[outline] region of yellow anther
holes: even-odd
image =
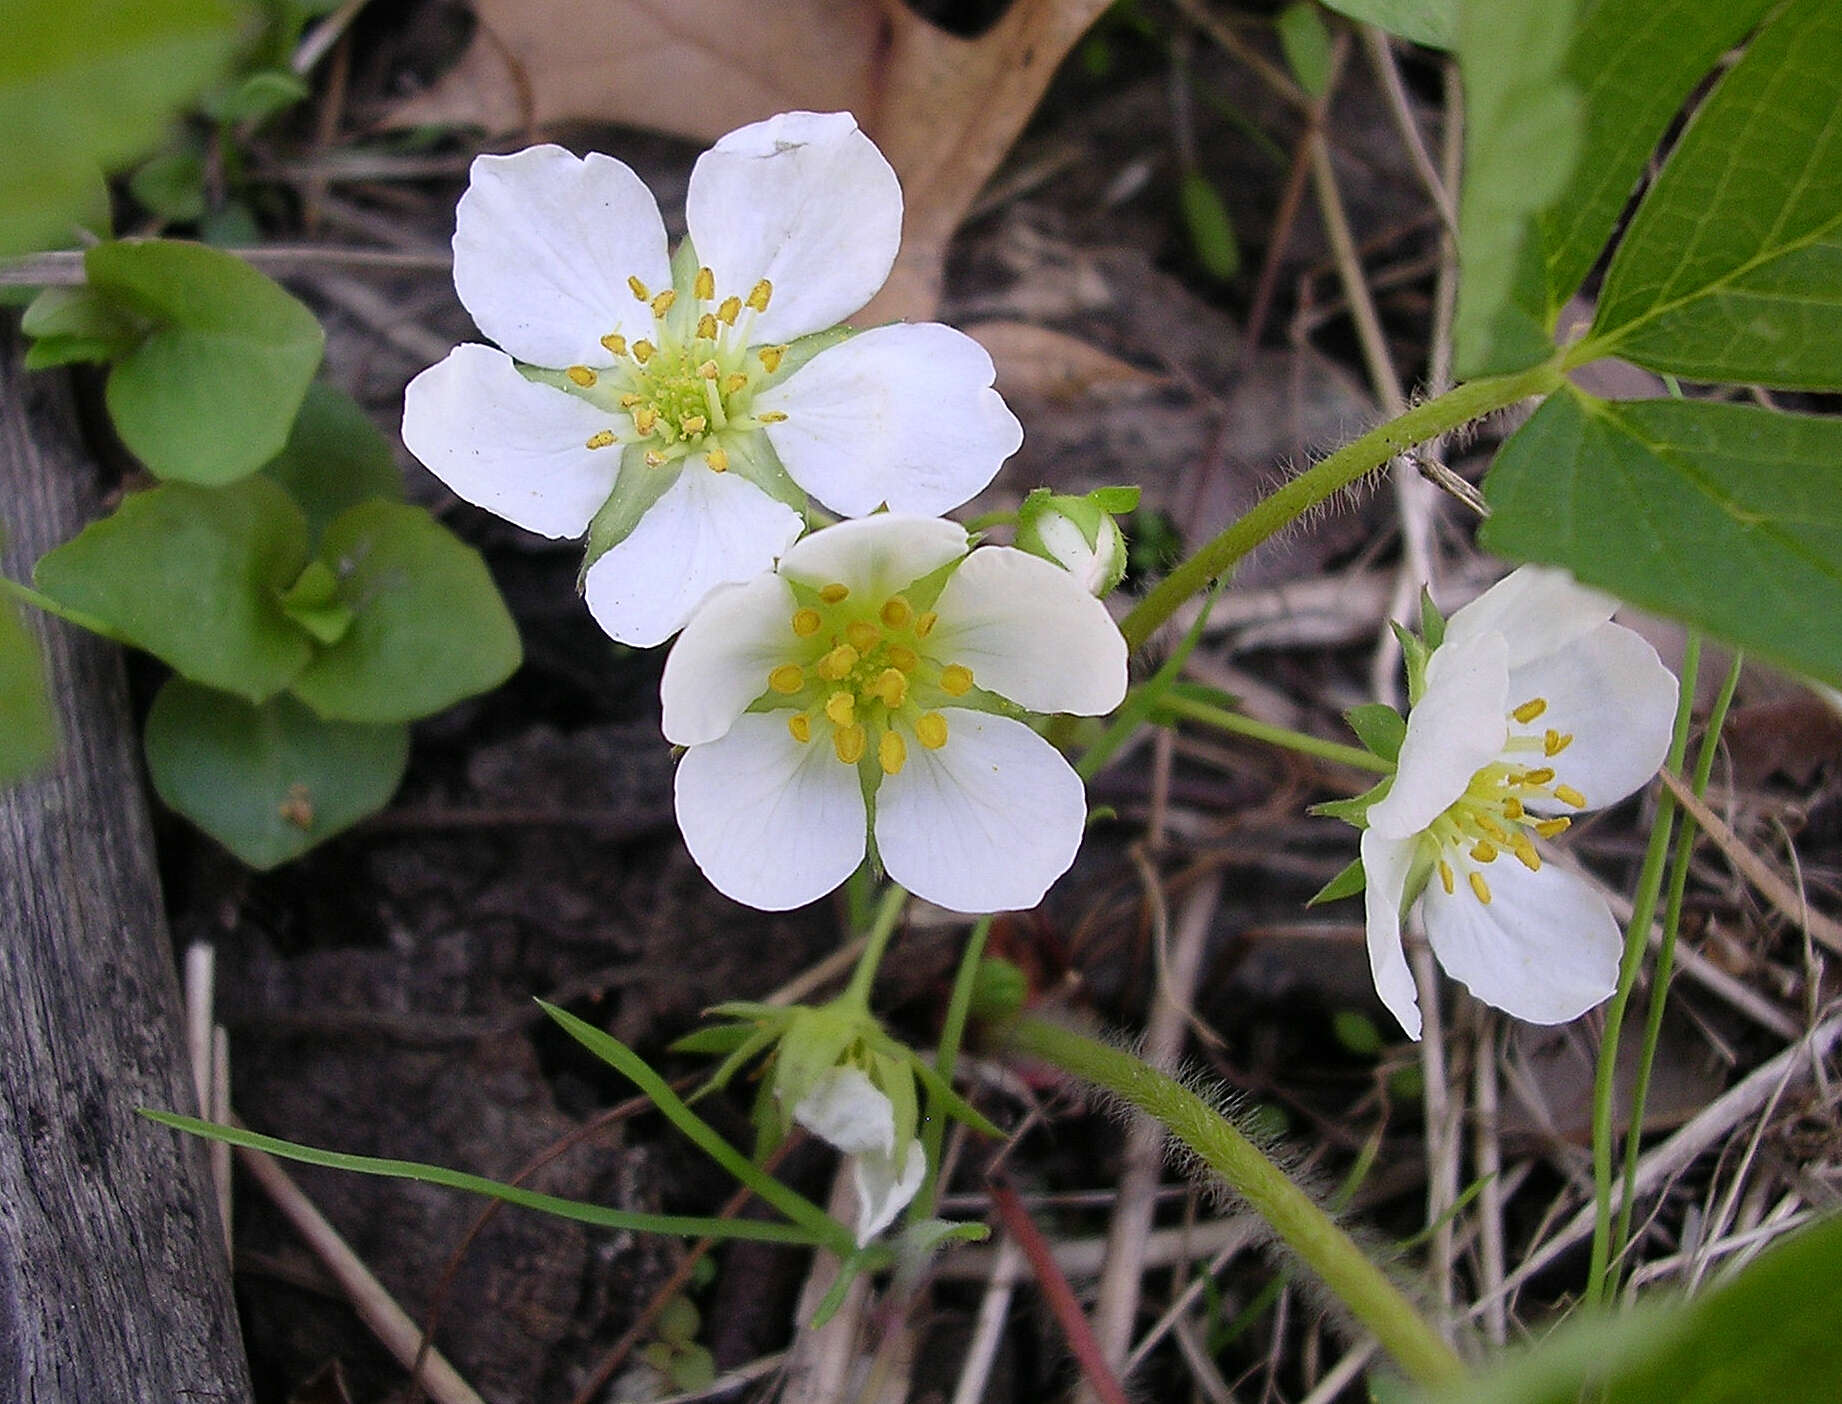
[[[696,324],[695,334],[697,338],[708,341],[715,341],[718,335],[718,325],[714,316],[709,313],[703,313]]]
[[[751,290],[746,299],[747,305],[758,312],[767,310],[773,290],[771,282],[765,278],[758,281]]]
[[[741,308],[741,302],[739,298],[733,295],[724,299],[717,309],[716,315],[724,324],[733,326]]]
[[[1557,756],[1571,744],[1574,738],[1571,733],[1562,733],[1549,728],[1544,735],[1543,749],[1546,756],[1551,757]]]
[[[948,738],[948,726],[945,718],[939,712],[930,712],[922,715],[914,725],[918,739],[925,748],[937,750],[944,746]]]
[[[937,621],[937,614],[932,610],[919,615],[914,624],[914,634],[918,639],[927,637],[934,627]]]
[[[1546,711],[1548,704],[1544,698],[1537,697],[1525,702],[1514,708],[1511,714],[1516,721],[1526,725],[1539,718]]]
[[[617,333],[611,333],[600,338],[601,344],[615,357],[625,356],[627,349],[625,337]]]
[[[848,597],[849,589],[845,584],[833,582],[822,587],[819,592],[819,596],[824,603],[831,604],[836,604]]]
[[[1477,827],[1492,838],[1502,842],[1507,840],[1508,836],[1504,828],[1487,814],[1478,813],[1473,816]]]
[[[841,644],[834,648],[820,659],[816,666],[820,675],[829,681],[838,682],[847,677],[858,661],[859,656],[856,649],[848,644]]]
[[[1541,859],[1532,842],[1525,834],[1518,834],[1513,845],[1513,850],[1518,860],[1531,872],[1538,872],[1541,867]]]
[[[648,435],[652,433],[659,421],[659,413],[655,406],[645,405],[637,410],[633,417],[636,430],[642,435]]]
[[[1552,782],[1556,776],[1552,768],[1546,767],[1540,767],[1523,771],[1519,777],[1520,783],[1531,786],[1544,786]]]
[[[622,408],[630,410],[644,402],[644,397],[636,393],[629,392],[621,395],[618,402]]]
[[[846,627],[845,634],[848,641],[861,653],[866,653],[880,641],[882,636],[877,626],[865,620],[853,620]]]
[[[724,379],[722,388],[724,395],[731,395],[744,388],[748,383],[748,376],[742,372],[733,372]]]
[[[790,663],[778,666],[771,671],[768,678],[768,685],[771,690],[782,695],[792,695],[797,693],[803,688],[805,680],[803,670],[798,664]]]
[[[1553,793],[1556,799],[1575,808],[1585,808],[1588,800],[1577,789],[1564,784],[1555,786]]]
[[[1468,881],[1472,891],[1480,903],[1487,905],[1492,901],[1491,890],[1481,873],[1473,872],[1468,875]]]
[[[656,450],[648,450],[644,455],[644,461],[647,467],[656,468],[663,466],[667,459],[663,452]]]
[[[648,302],[652,296],[645,283],[636,276],[629,276],[627,283],[634,297],[641,302]]]
[[[903,738],[895,730],[885,730],[880,737],[878,748],[878,759],[880,767],[886,774],[895,775],[901,771],[906,761],[906,747]]]
[[[729,470],[729,458],[725,450],[720,447],[715,447],[708,450],[705,456],[707,464],[711,471],[720,473]]]
[[[792,617],[792,629],[797,636],[808,637],[818,632],[823,623],[821,615],[814,609],[808,607],[797,610]]]
[[[962,696],[971,690],[974,682],[972,671],[962,665],[952,664],[943,669],[940,680],[940,687],[951,696]]]
[[[839,760],[847,764],[856,764],[864,755],[867,743],[867,734],[863,726],[854,724],[837,728],[833,734],[834,747]]]
[[[1482,863],[1489,863],[1494,861],[1499,855],[1498,849],[1487,840],[1479,840],[1469,851],[1471,857],[1476,861]]]
[[[809,718],[804,713],[798,713],[789,717],[788,724],[789,732],[796,741],[802,744],[809,743],[811,735],[811,727]]]
[[[598,379],[596,372],[586,366],[575,365],[568,368],[565,373],[570,380],[579,387],[586,388],[594,386]]]
[[[766,370],[771,374],[777,370],[788,347],[784,346],[763,347],[758,350],[757,357]]]
[[[642,366],[647,364],[656,351],[656,347],[647,340],[642,339],[632,343],[631,352],[634,360]]]
[[[708,301],[714,297],[715,285],[713,270],[706,266],[701,266],[695,275],[693,288],[694,294],[699,301]]]
[[[898,669],[891,667],[885,669],[877,678],[872,686],[872,691],[889,708],[899,708],[907,696],[908,684],[906,675]]]
[[[830,694],[824,704],[824,710],[828,718],[837,726],[848,727],[855,721],[855,699],[850,692],[839,690]]]
[[[1516,798],[1511,796],[1504,798],[1501,802],[1502,811],[1506,817],[1512,820],[1520,819],[1525,812],[1522,802]]]
[[[1553,839],[1570,827],[1571,819],[1565,816],[1561,816],[1539,821],[1535,825],[1535,830],[1542,837],[1546,839]]]
[[[702,414],[688,417],[681,421],[681,430],[686,437],[702,434],[707,426],[707,420]]]
[[[610,430],[602,430],[591,436],[586,442],[586,447],[590,449],[599,449],[611,446],[616,442],[616,437]]]
[[[650,307],[655,318],[663,318],[669,311],[675,302],[677,296],[675,289],[667,288],[651,300]]]
[[[714,360],[706,360],[697,367],[697,373],[702,379],[713,380],[717,378],[720,369]]]
[[[764,411],[755,416],[758,422],[764,425],[778,423],[786,421],[788,416],[785,412],[777,411]]]
[[[905,673],[912,672],[918,665],[918,656],[913,649],[901,644],[893,644],[887,649],[886,656],[891,665]]]
[[[912,616],[912,608],[903,596],[897,595],[887,600],[880,611],[880,616],[884,624],[891,629],[899,629],[905,626]]]

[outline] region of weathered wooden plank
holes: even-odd
[[[203,1147],[135,1115],[137,1105],[192,1109],[195,1099],[183,1062],[179,991],[160,895],[120,657],[116,648],[42,616],[30,621],[40,634],[63,733],[62,751],[52,772],[0,793],[0,1399],[24,1401],[246,1401],[249,1387],[221,1240],[207,1186]],[[24,375],[18,339],[0,331],[0,510],[9,538],[2,560],[9,575],[24,579],[35,557],[75,532],[95,510],[94,471],[81,446],[64,377]]]

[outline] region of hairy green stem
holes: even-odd
[[[896,927],[908,893],[898,885],[892,884],[883,895],[865,939],[865,946],[848,986],[841,998],[854,1001],[867,1011],[872,986],[885,949]]]
[[[944,1084],[951,1087],[983,955],[993,920],[989,914],[975,923],[961,956],[937,1048],[935,1066]],[[941,1153],[948,1116],[947,1110],[932,1093],[922,1132],[923,1147],[926,1157],[927,1175],[910,1215],[916,1221],[934,1217],[940,1188]]]
[[[1471,381],[1419,405],[1349,443],[1255,504],[1252,508],[1175,569],[1134,608],[1121,625],[1129,647],[1135,651],[1190,598],[1206,588],[1208,582],[1233,568],[1248,552],[1298,519],[1305,513],[1413,447],[1533,395],[1545,394],[1561,386],[1562,376],[1558,357],[1520,373]]]
[[[1394,772],[1393,764],[1358,747],[1324,740],[1308,734],[1263,722],[1181,695],[1169,695],[1159,701],[1162,710],[1236,734],[1317,757],[1335,763],[1382,774]]]
[[[1468,1375],[1462,1361],[1389,1278],[1282,1170],[1198,1095],[1131,1054],[1042,1019],[1025,1016],[1003,1026],[999,1034],[1012,1049],[1039,1057],[1111,1092],[1157,1120],[1201,1158],[1262,1217],[1416,1381],[1428,1387],[1450,1386]]]

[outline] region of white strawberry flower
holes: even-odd
[[[1609,621],[1617,603],[1556,570],[1524,566],[1453,615],[1426,666],[1425,688],[1408,717],[1396,772],[1387,795],[1369,808],[1361,846],[1369,956],[1378,992],[1411,1038],[1420,1036],[1421,1017],[1401,942],[1402,913],[1417,899],[1426,936],[1442,967],[1486,1003],[1536,1024],[1571,1021],[1614,990],[1623,940],[1606,901],[1585,880],[1541,858],[1540,844],[1568,828],[1572,815],[1616,803],[1651,779],[1667,753],[1677,701],[1677,682],[1640,635]]]
[[[898,1146],[894,1104],[861,1068],[843,1063],[828,1070],[794,1108],[793,1119],[849,1157],[858,1204],[856,1240],[860,1248],[880,1234],[913,1199],[926,1176],[925,1152],[911,1134]]]
[[[457,211],[455,290],[492,346],[463,344],[407,387],[403,433],[408,448],[461,497],[544,536],[578,537],[595,525],[584,589],[591,612],[612,638],[644,647],[671,636],[712,586],[760,573],[801,533],[807,493],[838,514],[947,512],[983,488],[1021,441],[1021,429],[993,387],[993,362],[974,340],[940,324],[894,325],[820,338],[867,302],[887,277],[899,244],[903,202],[895,173],[849,115],[791,112],[729,133],[695,163],[687,198],[688,238],[672,260],[657,203],[629,166],[599,153],[581,159],[552,144],[477,160]]]
[[[1120,703],[1126,687],[1126,647],[1104,606],[1058,566],[1010,547],[970,547],[965,528],[941,519],[877,515],[824,528],[787,549],[776,571],[711,593],[668,658],[661,687],[666,739],[689,748],[675,775],[676,816],[692,856],[719,891],[759,909],[783,910],[811,902],[840,884],[863,861],[870,832],[889,878],[935,904],[968,913],[1032,907],[1075,858],[1086,819],[1084,785],[1059,752],[1016,715],[1020,712],[1102,715]]]

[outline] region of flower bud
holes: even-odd
[[[1127,568],[1127,542],[1112,513],[1131,510],[1137,498],[1137,489],[1106,488],[1081,497],[1053,494],[1042,488],[1032,492],[1019,509],[1015,546],[1059,565],[1070,572],[1092,595],[1103,597],[1118,585]]]

